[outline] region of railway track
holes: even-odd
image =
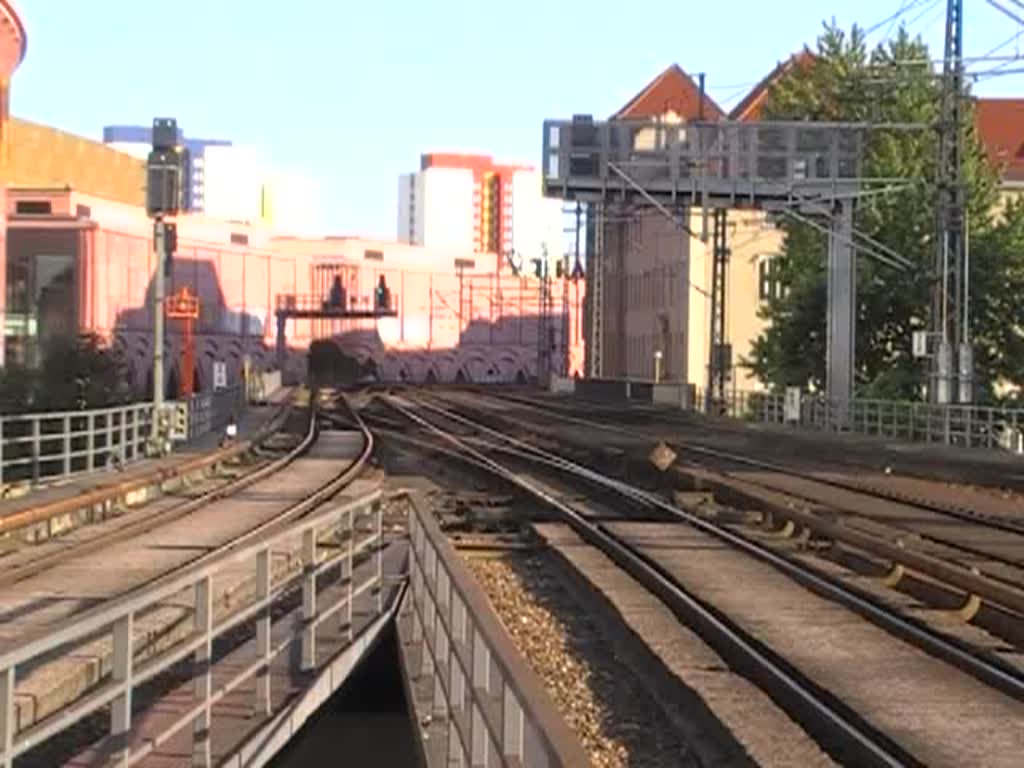
[[[720,477],[784,495],[797,505],[815,510],[815,514],[843,520],[844,525],[856,527],[858,519],[865,521],[864,531],[874,536],[885,536],[897,546],[911,548],[1016,588],[1024,588],[1024,526],[1018,521],[953,504],[913,498],[846,478],[828,477],[790,467],[752,455],[722,450],[688,434],[682,440],[665,437],[666,444],[679,454],[682,463],[694,467],[711,469]],[[550,424],[550,420],[581,426],[599,433],[614,434],[633,440],[657,441],[659,437],[638,429],[603,423],[567,413],[561,408],[542,405],[513,396],[501,395],[497,400],[512,402],[517,409],[543,417],[549,423],[525,428],[549,436],[557,432]],[[462,412],[494,419],[496,414],[486,407],[486,397],[477,397],[470,403],[459,397],[436,400]],[[501,423],[510,423],[510,413],[496,415]]]
[[[823,463],[837,474],[832,477],[823,477],[821,472],[805,472],[820,482],[892,501],[908,503],[937,512],[972,520],[984,520],[995,526],[1018,532],[1024,531],[1024,507],[1014,503],[994,504],[1000,509],[1011,508],[1011,512],[978,509],[967,504],[958,504],[941,497],[967,489],[953,484],[945,477],[937,478],[934,471],[925,475],[910,474],[900,478],[914,490],[900,490],[879,482],[860,479],[850,476],[854,472],[862,474],[869,469],[856,461],[842,473],[835,464],[846,465],[835,456],[816,456],[803,458],[813,459],[815,463]],[[651,434],[640,429],[638,424],[622,425],[624,417],[632,419],[635,411],[632,407],[610,409],[589,401],[577,401],[571,405],[506,393],[473,393],[476,397],[511,403],[549,415],[555,415],[561,420],[600,427],[605,431],[634,436]],[[663,409],[653,411],[641,410],[636,418],[655,420],[648,425],[664,433],[666,423],[685,431],[689,439],[697,437],[695,445],[709,452],[729,455],[745,461],[759,461],[754,455],[722,450],[706,442],[700,443],[701,436],[706,441],[724,432],[731,436],[756,437],[741,431],[741,427],[727,422],[710,422],[704,418]],[[991,505],[997,499],[992,495],[975,499],[980,506]],[[760,459],[762,466],[773,463]]]
[[[113,526],[90,526],[48,541],[42,552],[22,550],[21,558],[9,557],[0,576],[0,589],[14,585],[72,560],[145,535],[171,523],[188,517],[220,500],[233,496],[280,471],[305,454],[316,441],[319,433],[319,423],[325,419],[336,425],[342,420],[316,403],[310,403],[304,432],[294,446],[273,458],[261,460],[238,476],[190,498],[179,501],[163,497],[132,512],[127,519],[117,518],[109,521]],[[329,408],[341,408],[353,427],[361,431],[365,443],[360,454],[327,484],[314,490],[310,498],[283,510],[279,516],[256,527],[240,540],[224,546],[236,546],[245,543],[269,529],[287,522],[314,508],[345,486],[361,469],[373,451],[373,436],[342,398],[328,404]],[[254,442],[252,448],[258,450],[263,440],[280,433],[273,432]],[[220,550],[216,549],[203,556],[216,556]],[[154,511],[146,511],[149,506],[155,507]]]
[[[649,518],[653,513],[694,530],[768,565],[818,594],[844,606],[932,656],[945,661],[1015,700],[1024,700],[1024,677],[1016,670],[937,633],[819,573],[723,526],[676,508],[658,496],[578,464],[424,398],[403,401],[390,396],[384,401],[428,436],[433,450],[455,458],[527,493],[557,513],[583,540],[598,548],[685,619],[722,654],[764,688],[775,701],[786,702],[786,709],[846,763],[861,765],[920,765],[914,755],[858,713],[732,620],[691,593],[651,552],[637,546],[607,520],[590,518],[567,500],[580,485],[613,497]],[[566,493],[553,493],[547,481],[556,476],[566,487]],[[543,472],[544,482],[535,481],[530,473]]]
[[[106,534],[103,524],[92,526],[89,540],[68,545],[35,562],[12,563],[0,585],[0,651],[36,643],[66,622],[82,620],[111,601],[133,599],[177,576],[231,557],[233,553],[284,530],[316,511],[358,481],[374,449],[373,434],[341,396],[310,402],[303,438],[283,455],[215,491],[150,516],[140,517]],[[108,641],[91,641],[37,667],[20,671],[17,691],[19,728],[26,728],[57,711],[99,681],[112,653]],[[135,623],[136,651],[140,659],[163,652],[189,637],[192,613],[190,594],[177,603],[159,606]],[[251,574],[241,573],[218,584],[212,602],[216,611],[230,611],[239,594],[250,588]],[[288,555],[274,569],[293,567],[293,555]]]

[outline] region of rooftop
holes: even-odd
[[[1024,182],[1024,98],[986,98],[976,100],[976,124],[979,136],[990,162],[1003,169],[1002,176],[1005,181]]]
[[[772,87],[784,76],[798,66],[808,66],[814,61],[814,54],[806,47],[801,51],[791,56],[786,60],[780,63],[751,90],[734,108],[729,115],[729,119],[740,121],[756,121],[761,119],[764,107]]]
[[[1001,169],[1003,181],[1024,183],[1024,98],[981,98],[976,101],[976,124],[979,137],[990,161]],[[673,113],[685,120],[695,121],[699,115],[700,91],[693,79],[677,64],[673,64],[656,77],[614,115],[613,119],[649,119]],[[779,64],[758,83],[728,115],[705,93],[704,119],[710,121],[726,119],[747,122],[760,120],[772,86],[795,67],[811,65],[815,55],[806,47]]]
[[[491,172],[510,172],[520,170],[533,170],[532,166],[518,164],[496,163],[491,155],[482,154],[439,152],[421,154],[421,170],[426,170],[430,168],[448,168],[472,170],[476,174]]]
[[[661,116],[671,112],[686,120],[697,120],[700,116],[701,97],[699,87],[689,75],[677,64],[672,64],[654,79],[612,117],[616,119],[648,119]],[[722,119],[726,116],[723,110],[705,92],[703,101],[704,109],[704,120],[715,121]]]

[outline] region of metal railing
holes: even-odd
[[[400,305],[399,296],[389,289],[387,300],[383,305],[379,305],[375,294],[365,295],[349,295],[339,304],[332,304],[329,296],[310,294],[278,294],[275,299],[275,314],[287,316],[319,315],[328,316],[333,312],[341,316],[347,313],[394,313]]]
[[[14,482],[37,483],[44,479],[53,479],[104,468],[113,460],[125,462],[142,457],[149,437],[152,420],[152,404],[146,403],[106,409],[0,416],[0,486]]]
[[[732,391],[724,400],[713,405],[713,414],[762,423],[786,424],[810,429],[868,435],[914,442],[937,443],[964,447],[1024,451],[1024,410],[986,406],[960,405],[939,405],[927,403],[870,399],[858,399],[843,403],[820,397],[801,396],[798,406],[787,408],[784,394]],[[705,401],[699,396],[696,404],[703,410]]]
[[[208,393],[199,393],[184,401],[188,410],[188,440],[193,439],[224,427],[232,415],[239,417],[247,404],[244,387],[238,385]]]
[[[110,730],[99,750],[122,766],[132,766],[188,728],[192,734],[194,766],[211,764],[211,729],[216,726],[212,708],[247,681],[255,679],[254,705],[258,716],[272,713],[270,664],[282,656],[296,673],[317,668],[317,629],[332,617],[343,614],[337,630],[353,635],[352,603],[367,590],[376,590],[375,615],[383,613],[383,554],[382,499],[379,491],[323,512],[258,541],[197,563],[98,609],[78,616],[60,629],[49,629],[0,655],[0,767],[11,768],[18,756],[62,733],[105,708],[110,708]],[[20,669],[31,669],[99,638],[109,638],[112,643],[110,674],[96,686],[46,719],[22,729],[19,725],[16,697]],[[145,717],[160,701],[133,708],[133,691],[188,658],[194,659],[193,700],[176,719]],[[145,654],[138,651],[147,634],[136,630],[136,621],[171,601],[187,607],[192,616],[191,630],[166,650]],[[212,642],[252,622],[256,629],[251,662],[240,669],[231,664],[229,680],[219,674],[213,686]],[[318,601],[317,579],[329,570],[341,568],[341,596],[325,606]],[[301,621],[295,621],[284,601],[297,587],[301,589]],[[275,558],[299,552],[301,569],[274,569]],[[357,585],[355,560],[366,552],[375,562]],[[133,732],[134,723],[149,723],[143,739]],[[216,601],[221,580],[228,586],[228,598]],[[240,577],[250,588],[251,598],[241,599]],[[299,654],[287,654],[294,644],[300,645]]]
[[[37,484],[110,467],[114,463],[124,464],[145,457],[152,429],[153,405],[147,402],[112,408],[0,416],[0,487],[14,483]],[[232,414],[239,415],[246,406],[245,389],[240,385],[210,393],[197,394],[186,400],[188,419],[186,439],[191,440],[224,427]]]
[[[718,414],[764,423],[788,424],[811,429],[868,435],[911,442],[939,443],[964,447],[1007,450],[1020,453],[1024,448],[1024,409],[971,405],[940,405],[917,402],[870,399],[857,399],[843,403],[820,397],[802,396],[797,407],[786,408],[785,395],[778,393],[737,392],[729,392],[725,402],[719,404]],[[703,406],[703,398],[698,398],[698,405]]]
[[[711,403],[710,414],[754,422],[778,424],[816,430],[853,433],[911,442],[937,443],[970,448],[1000,449],[1024,454],[1024,409],[974,405],[939,405],[927,403],[873,399],[857,399],[844,403],[804,393],[796,405],[786,406],[786,394],[728,389],[724,398]],[[637,379],[584,379],[576,382],[563,381],[559,391],[571,392],[581,397],[599,400],[675,405],[708,413],[704,390],[688,385]]]
[[[526,665],[492,611],[488,600],[434,520],[414,506],[409,512],[410,554],[410,587],[402,609],[412,625],[412,645],[420,647],[420,670],[407,670],[411,676],[433,680],[432,718],[447,721],[447,740],[443,754],[436,757],[443,765],[586,766],[590,761],[533,672]]]

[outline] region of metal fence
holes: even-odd
[[[551,702],[538,679],[525,664],[492,612],[487,598],[433,519],[414,507],[409,513],[410,551],[410,587],[403,610],[403,622],[411,623],[412,645],[419,648],[419,669],[408,669],[409,675],[432,682],[433,693],[431,715],[434,721],[446,722],[447,737],[428,757],[429,765],[584,766],[589,764],[581,746]]]
[[[715,414],[764,423],[788,424],[810,429],[871,435],[913,442],[941,443],[956,446],[1024,452],[1024,409],[968,405],[940,405],[916,402],[867,399],[857,399],[844,403],[820,397],[803,395],[787,409],[785,394],[734,391],[728,393],[724,402],[714,404]],[[705,405],[703,397],[697,395],[696,406],[703,410]]]
[[[106,409],[0,416],[0,485],[28,481],[33,483],[106,467],[111,460],[132,461],[144,455],[152,424],[152,405],[147,403]]]
[[[187,439],[191,440],[224,427],[232,416],[239,417],[247,404],[245,389],[241,385],[206,393],[197,394],[184,401],[188,410],[188,434]]]
[[[317,629],[333,617],[351,640],[353,600],[368,590],[376,590],[375,615],[382,613],[383,557],[382,499],[379,491],[321,513],[239,549],[160,580],[143,590],[81,615],[64,626],[26,641],[0,657],[0,767],[11,768],[16,757],[75,726],[86,718],[109,707],[110,729],[101,752],[123,767],[136,764],[161,745],[189,729],[193,745],[193,766],[211,765],[211,729],[217,727],[212,708],[247,681],[255,680],[254,705],[257,716],[271,714],[271,665],[277,661],[287,664],[294,675],[317,668]],[[99,637],[112,641],[111,671],[107,678],[55,714],[27,727],[20,727],[16,699],[19,672],[59,655],[66,654]],[[148,707],[132,706],[135,689],[188,658],[194,659],[193,700],[177,717],[148,717]],[[170,648],[141,658],[138,649],[147,636],[135,623],[169,601],[191,608],[192,630]],[[250,664],[232,667],[230,679],[213,679],[212,647],[215,640],[255,622],[255,640]],[[331,569],[340,568],[344,587],[333,603],[321,604],[316,580]],[[302,568],[275,572],[274,561],[297,550]],[[294,620],[285,601],[295,589],[302,589],[301,620]],[[239,601],[238,579],[247,572],[253,598]],[[353,565],[363,553],[370,553],[375,567],[356,570]],[[215,602],[218,585],[228,585],[232,599]],[[141,722],[146,729],[143,739],[134,726]]]
[[[0,487],[14,483],[36,484],[109,467],[113,463],[127,463],[145,457],[152,430],[153,408],[149,402],[101,409],[0,416]],[[187,440],[193,440],[212,431],[222,429],[232,415],[239,416],[246,405],[244,387],[236,386],[211,393],[195,395],[184,402],[188,413]]]

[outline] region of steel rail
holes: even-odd
[[[171,571],[156,576],[105,601],[127,599],[157,588],[168,580],[226,557],[232,552],[270,535],[275,534],[277,530],[323,505],[350,483],[361,472],[373,451],[374,443],[372,434],[359,417],[355,415],[358,426],[364,437],[364,445],[360,454],[332,479],[312,492],[305,498],[289,506],[270,519],[255,526],[237,537],[179,565]],[[280,465],[273,471],[277,471],[304,453],[315,441],[318,432],[316,415],[311,413],[310,424],[305,447],[279,459]],[[52,628],[43,627],[28,637],[19,639],[18,646],[43,641],[53,633]],[[74,617],[76,622],[85,620],[94,613],[104,610],[102,605]],[[272,474],[271,465],[261,468],[264,478]],[[77,556],[81,550],[75,549],[64,552],[68,556]],[[4,653],[4,646],[0,646],[0,653]],[[316,408],[311,400],[310,409]],[[259,478],[254,478],[250,482],[256,482]]]
[[[830,487],[960,520],[974,526],[996,529],[1024,537],[1024,522],[925,501],[895,492],[840,479],[819,476],[764,460],[711,447],[688,439],[684,444],[667,439],[666,445],[679,452],[690,452],[767,471],[821,486]],[[853,508],[817,498],[809,492],[783,488],[768,480],[736,477],[730,470],[722,469],[720,473],[730,481],[748,488],[762,488],[772,494],[780,494],[805,502],[811,506],[822,506],[847,515],[877,519]],[[895,529],[972,557],[981,558],[1019,570],[1024,570],[1022,563],[1004,555],[886,521],[879,521]],[[984,574],[993,583],[1001,583],[1020,594],[1003,591],[1001,600],[1003,606],[1024,613],[1024,593],[1013,580]],[[552,409],[558,418],[630,436],[652,438],[640,432],[567,415],[560,411]],[[690,475],[702,474],[702,480],[714,483],[715,479],[701,470],[676,468],[675,471]],[[891,549],[892,544],[876,536],[885,552],[878,553],[891,558],[903,549]],[[822,519],[817,516],[792,520],[815,530],[813,521]],[[547,408],[515,398],[509,398],[514,402],[546,412]],[[849,530],[845,528],[827,528],[831,523],[822,520],[821,533]],[[933,557],[934,563],[925,562],[924,568],[941,567],[934,564],[948,561]],[[788,518],[791,507],[783,505],[777,514]],[[947,579],[937,573],[925,572],[934,578]],[[964,573],[974,573],[965,568]]]
[[[800,498],[798,493],[781,491],[759,483],[695,468],[677,468],[678,472],[693,476],[724,491],[738,491],[780,518],[789,520],[821,536],[856,547],[904,566],[1024,617],[1024,591],[1006,582],[988,577],[951,562],[906,548],[900,544],[829,521],[816,514],[793,507],[788,501]],[[559,414],[560,419],[635,437],[653,439],[648,435],[575,417]],[[829,482],[767,463],[764,468],[825,484]],[[962,514],[953,516],[982,527],[996,527],[987,518],[976,518]],[[716,451],[687,442],[675,445],[679,450],[701,452]],[[945,510],[898,499],[885,499],[942,514]],[[843,489],[861,493],[869,493],[852,485]],[[933,537],[934,541],[951,546],[957,545]],[[752,465],[760,460],[748,459]],[[825,508],[829,504],[814,503]]]
[[[724,527],[680,509],[657,495],[606,476],[457,414],[427,403],[421,404],[428,409],[441,412],[445,417],[469,426],[475,424],[477,429],[513,446],[521,457],[570,473],[672,516],[756,558],[768,563],[823,595],[848,606],[882,626],[914,641],[934,655],[948,660],[986,682],[1019,699],[1024,700],[1024,673],[971,652],[966,648],[846,587],[840,583],[781,555]],[[915,570],[919,560],[927,559],[926,566],[956,568],[958,577],[972,577],[984,580],[989,591],[999,591],[1002,585],[990,582],[968,571],[922,555],[916,555],[880,539],[852,531],[838,530],[840,526],[823,521],[808,513],[802,513],[780,506],[779,514],[796,514],[801,519],[808,517],[821,522],[836,536],[850,534],[860,542],[863,549],[885,543],[885,553],[903,557],[904,564]],[[960,582],[958,588],[967,588]]]
[[[535,485],[394,400],[387,398],[396,410],[452,446],[460,453],[487,467],[492,475],[507,481],[559,512],[574,531],[590,544],[596,546],[673,609],[693,616],[706,633],[713,635],[717,641],[770,681],[770,685],[793,696],[835,735],[839,736],[856,751],[861,759],[872,765],[903,766],[909,763],[908,757],[850,719],[744,636],[727,618],[720,616],[691,595],[676,581],[636,550],[600,524],[591,522],[574,510]],[[610,483],[618,489],[625,484]]]
[[[170,508],[126,524],[106,534],[100,534],[88,540],[77,542],[60,550],[35,557],[29,563],[7,567],[0,575],[0,587],[8,586],[39,574],[71,558],[98,551],[111,545],[143,534],[193,513],[215,501],[236,494],[240,491],[282,469],[307,451],[316,439],[316,417],[312,410],[306,432],[299,444],[282,456],[194,498],[174,505]],[[220,450],[201,458],[205,461],[216,455],[211,464],[226,460],[225,455],[233,457],[252,450],[275,431],[269,424],[265,431],[243,445]],[[181,477],[197,470],[187,470],[171,477]]]
[[[339,506],[326,509],[258,540],[251,540],[236,547],[222,549],[208,557],[167,574],[147,588],[135,590],[78,617],[70,624],[58,630],[39,633],[0,655],[0,670],[8,672],[38,657],[86,640],[113,627],[130,618],[205,581],[208,586],[221,570],[261,554],[268,564],[265,573],[270,577],[269,558],[274,545],[300,537],[305,544],[321,527],[347,517],[351,527],[355,516],[369,509],[377,514],[384,497],[379,489]],[[71,725],[100,710],[132,688],[144,683],[194,653],[213,636],[219,636],[266,611],[298,582],[306,582],[356,553],[355,546],[323,561],[307,563],[305,570],[287,576],[283,582],[269,583],[266,592],[231,614],[215,620],[201,637],[196,633],[155,657],[136,665],[130,662],[128,679],[103,682],[59,711],[19,732],[9,734],[7,746],[0,744],[0,763],[9,765],[13,758],[57,735]],[[293,637],[275,646],[261,659],[236,674],[225,690],[252,676],[274,656],[294,642]],[[378,546],[383,539],[379,525],[359,542],[358,551]],[[317,617],[317,622],[339,609],[337,605]],[[171,726],[171,730],[178,730],[186,721],[180,720]],[[360,592],[380,579],[379,573]],[[208,697],[204,707],[215,702]]]
[[[688,442],[680,446],[685,450],[708,454],[718,453],[720,457],[814,481],[823,484],[886,500],[914,506],[929,511],[961,519],[965,521],[1024,535],[1024,522],[1003,516],[988,514],[928,500],[918,499],[893,491],[832,478],[824,478],[790,469],[745,455],[727,453],[707,445]],[[541,404],[533,400],[502,393],[488,396],[507,401],[548,414],[553,414],[561,420],[582,424],[607,431],[634,437],[648,438],[652,436],[625,427],[593,421],[568,413],[563,409]]]
[[[281,409],[259,433],[251,439],[207,453],[191,459],[186,459],[170,467],[158,468],[123,482],[107,485],[73,496],[44,504],[17,513],[0,516],[0,535],[90,507],[98,506],[144,488],[165,483],[235,458],[250,451],[276,431],[278,421],[291,409],[290,404]]]

